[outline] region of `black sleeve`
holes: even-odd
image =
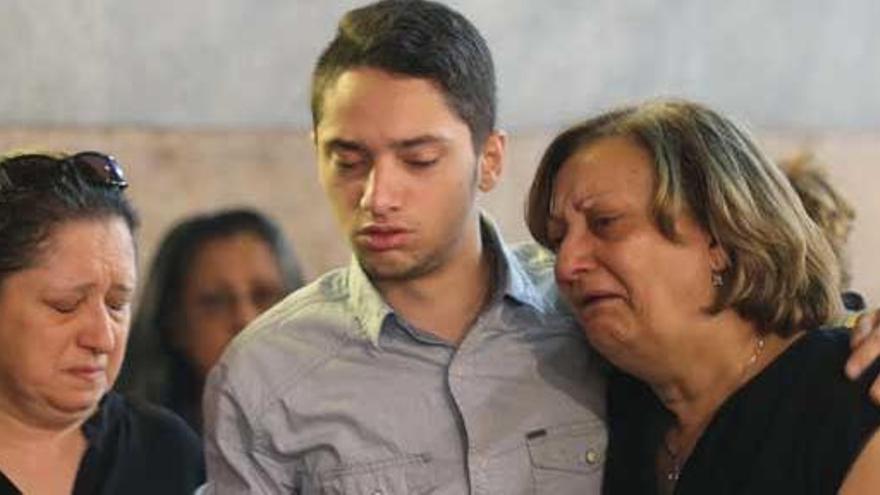
[[[872,401],[869,395],[869,388],[880,372],[880,361],[876,362],[855,382],[848,380],[843,373],[844,362],[849,355],[848,334],[839,346],[839,359],[834,359],[826,373],[836,375],[837,384],[833,387],[815,387],[810,407],[823,412],[823,417],[819,418],[815,425],[814,438],[806,459],[808,465],[805,471],[813,475],[812,483],[814,487],[824,487],[815,493],[835,493],[843,482],[850,468],[862,451],[867,442],[880,426],[880,409]],[[817,376],[816,381],[823,379]]]

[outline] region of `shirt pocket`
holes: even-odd
[[[319,472],[316,477],[317,493],[324,495],[402,495],[424,493],[430,491],[429,467],[430,457],[426,454],[412,454],[374,461],[348,464]]]
[[[559,425],[532,431],[525,436],[532,467],[536,493],[587,493],[584,489],[595,484],[597,491],[600,487],[602,471],[605,461],[608,439],[606,427],[600,419]]]

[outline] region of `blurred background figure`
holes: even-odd
[[[230,209],[184,219],[169,231],[161,242],[151,265],[134,321],[129,358],[120,386],[132,394],[163,405],[180,414],[198,432],[201,425],[201,392],[207,374],[230,340],[252,320],[288,293],[303,285],[304,281],[294,254],[275,222],[265,215],[250,209]]]
[[[851,266],[848,247],[849,238],[856,215],[853,207],[832,184],[825,170],[810,153],[802,153],[798,156],[782,161],[780,164],[800,198],[809,216],[824,232],[838,260],[840,268],[840,285],[842,289],[843,304],[848,311],[859,311],[865,309],[866,305],[863,296],[851,289]]]
[[[127,185],[120,166],[110,157],[93,151],[70,156],[31,154],[0,159],[0,439],[0,493],[59,493],[90,494],[191,493],[204,478],[200,440],[179,418],[161,408],[125,399],[111,390],[119,372],[125,352],[131,317],[131,304],[137,281],[134,234],[137,222],[135,213],[122,191]]]

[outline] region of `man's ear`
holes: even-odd
[[[506,146],[507,135],[502,131],[496,130],[489,134],[484,143],[482,149],[479,159],[479,170],[478,187],[483,192],[487,192],[493,189],[499,180],[503,170]]]

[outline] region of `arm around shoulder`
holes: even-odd
[[[844,325],[852,330],[851,340],[852,352],[846,366],[846,373],[851,379],[856,380],[868,368],[880,359],[880,309],[875,309],[852,314],[848,316]],[[869,393],[874,403],[880,406],[880,376],[878,376],[870,389]]]
[[[856,459],[845,479],[840,491],[841,495],[875,494],[880,493],[880,430],[876,430],[873,434],[858,457]]]

